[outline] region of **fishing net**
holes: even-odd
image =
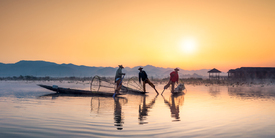
[[[91,91],[95,91],[96,92],[100,91],[105,92],[114,92],[117,84],[115,83],[113,78],[107,78],[98,76],[94,76],[91,81],[90,88]],[[139,84],[138,79],[137,77],[133,77],[128,79],[123,79],[121,91],[124,92],[140,92],[144,91],[141,89],[143,89],[141,84]]]
[[[91,92],[92,91],[103,91],[107,92],[112,91],[113,93],[116,87],[116,84],[111,81],[111,80],[104,77],[94,76],[92,79],[90,87]]]
[[[99,91],[101,84],[100,86],[101,82],[100,77],[98,76],[94,76],[92,79],[90,87],[91,92],[92,91]]]
[[[181,83],[179,84],[175,87],[174,92],[182,92],[186,93],[187,91],[186,87],[185,87],[184,83]]]
[[[133,77],[129,78],[126,85],[127,89],[127,91],[141,91],[142,92],[143,91],[143,87],[142,86],[139,82],[137,77]]]

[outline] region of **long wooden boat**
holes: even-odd
[[[171,93],[172,96],[175,97],[183,95],[185,95],[185,93],[183,92],[178,92],[174,93]]]
[[[48,94],[47,94],[39,96],[39,98],[46,97],[52,97],[54,99],[60,97],[100,97],[109,98],[113,99],[113,97],[101,95],[97,95],[81,94],[74,94],[58,93],[50,93]],[[116,96],[116,98],[128,100],[126,97],[120,96]]]
[[[81,90],[75,89],[65,88],[59,87],[55,85],[51,86],[46,85],[38,84],[38,86],[45,88],[49,90],[54,91],[57,93],[68,94],[84,95],[96,96],[100,96],[111,97],[113,96],[113,93],[103,92],[98,92],[85,90]]]
[[[132,89],[122,85],[121,92],[122,93],[134,95],[144,95],[149,92],[145,92],[137,90]]]

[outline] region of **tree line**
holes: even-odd
[[[39,77],[28,75],[24,76],[20,75],[21,76],[5,77],[0,77],[0,80],[24,80],[35,81],[35,80],[39,81],[43,81],[58,80],[72,80],[85,81],[90,80],[93,78],[91,77],[77,77],[73,76],[67,77],[51,77],[49,76]]]

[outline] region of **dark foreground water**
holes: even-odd
[[[0,81],[0,138],[17,137],[38,138],[45,137],[224,137],[275,137],[275,91],[274,86],[255,86],[247,87],[207,86],[201,85],[197,86],[187,85],[187,94],[178,96],[172,96],[168,90],[162,95],[156,96],[155,92],[147,86],[149,92],[146,96],[128,95],[122,96],[125,98],[88,97],[61,95],[42,96],[53,92],[42,88],[35,84],[44,84],[83,89],[89,89],[89,82],[26,82]],[[161,91],[164,85],[157,85],[157,89]]]

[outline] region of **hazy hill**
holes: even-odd
[[[27,75],[41,77],[47,76],[54,77],[68,77],[72,76],[81,77],[90,77],[96,75],[109,77],[110,75],[111,77],[115,76],[115,71],[116,73],[117,68],[109,67],[98,67],[80,66],[72,64],[57,64],[52,62],[40,61],[29,61],[23,60],[13,64],[8,64],[0,63],[0,77],[4,77],[21,76],[19,75],[25,76]],[[160,78],[169,77],[170,72],[174,70],[174,68],[165,68],[157,67],[150,65],[148,65],[143,67],[144,69],[147,73],[149,77],[153,77]],[[181,78],[186,78],[195,77],[193,78],[207,77],[208,75],[207,71],[211,70],[209,69],[193,70],[186,70],[180,69],[179,74]],[[138,68],[142,66],[137,66],[132,68],[127,67],[122,71],[126,73],[126,77],[137,76],[139,71]]]

